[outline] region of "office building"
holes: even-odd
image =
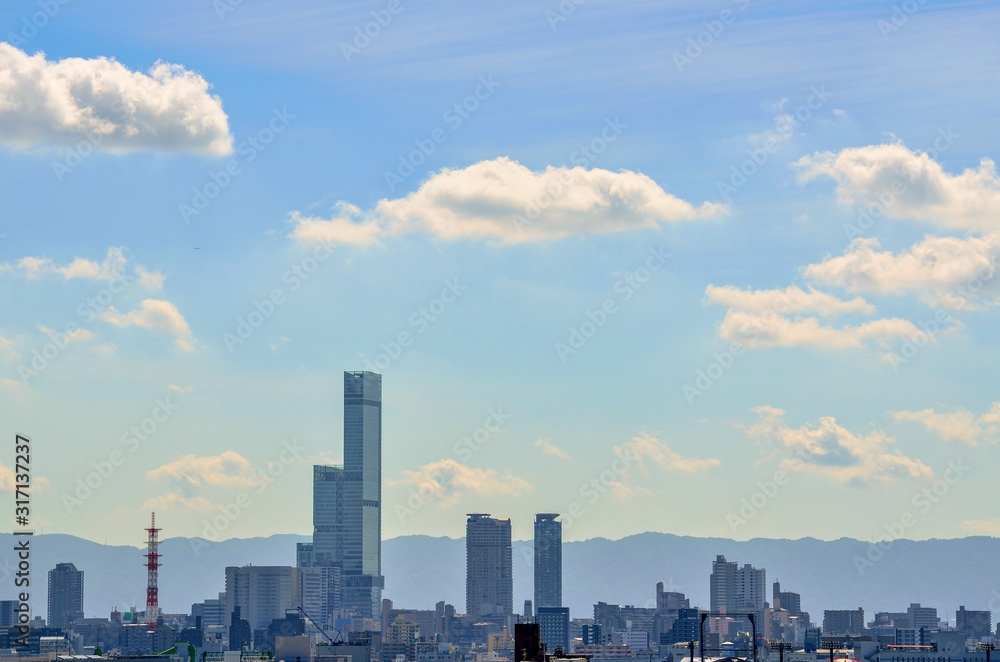
[[[83,618],[84,586],[84,573],[76,568],[73,563],[58,563],[55,568],[48,572],[48,600],[47,623],[50,628],[68,628],[75,621]]]
[[[466,595],[466,614],[476,616],[506,616],[513,613],[513,605],[511,524],[509,519],[493,518],[488,514],[468,514],[466,534],[467,560]]]
[[[716,613],[725,612],[729,613],[736,612],[759,611],[763,610],[766,597],[766,570],[757,569],[746,563],[741,569],[736,562],[730,562],[722,555],[717,555],[710,578],[710,595],[711,611]]]
[[[364,618],[378,618],[381,610],[381,592],[384,586],[384,579],[381,574],[381,465],[382,437],[381,374],[365,372],[344,372],[344,464],[337,466],[314,466],[313,505],[314,534],[311,547],[306,544],[297,547],[297,560],[300,565],[335,566],[341,568],[342,606],[349,612]]]
[[[928,607],[923,607],[918,603],[911,603],[907,610],[907,614],[909,618],[910,627],[919,630],[920,628],[937,629],[939,625],[936,608]]]
[[[823,626],[822,630],[823,634],[861,634],[865,628],[864,615],[864,609],[859,607],[857,610],[824,610]]]
[[[225,614],[227,627],[232,621],[232,616],[238,607],[240,617],[246,620],[252,630],[266,629],[274,619],[284,618],[286,609],[294,609],[300,604],[298,590],[300,585],[297,568],[289,566],[251,566],[235,567],[231,566],[226,568]]]
[[[539,626],[541,643],[545,645],[546,652],[553,654],[560,648],[567,655],[570,651],[570,622],[569,607],[540,606],[536,610],[536,621]]]
[[[534,608],[562,606],[562,523],[556,519],[560,515],[556,513],[536,514],[534,525]]]
[[[964,606],[960,606],[956,614],[956,630],[962,632],[968,637],[979,640],[992,634],[992,613],[988,610],[966,610]],[[0,603],[0,609],[2,609],[2,603]]]

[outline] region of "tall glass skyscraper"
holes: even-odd
[[[562,554],[561,522],[556,519],[560,515],[556,513],[541,513],[536,515],[534,525],[534,606],[536,610],[542,607],[562,607],[562,583],[561,578]]]
[[[343,606],[361,617],[378,618],[381,612],[381,592],[384,585],[381,566],[381,374],[362,372],[344,372],[344,464],[340,466],[314,466],[313,514],[314,530],[312,550],[300,549],[300,557],[318,565],[333,565],[341,568]]]

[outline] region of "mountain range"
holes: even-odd
[[[772,581],[779,578],[783,590],[801,593],[802,608],[820,622],[824,609],[864,608],[870,621],[875,610],[903,611],[912,601],[938,608],[939,618],[952,617],[959,606],[1000,612],[1000,539],[987,537],[914,541],[898,539],[879,548],[870,543],[846,538],[828,541],[811,538],[735,540],[643,533],[616,540],[600,538],[563,543],[563,597],[573,617],[590,617],[594,602],[655,606],[655,584],[663,581],[666,590],[684,591],[694,605],[707,607],[709,578],[716,555],[767,569],[768,597]],[[310,540],[306,535],[281,534],[267,537],[210,542],[199,538],[170,538],[160,543],[163,565],[159,572],[160,608],[169,613],[188,613],[192,603],[212,598],[225,589],[226,565],[294,565],[296,543]],[[31,540],[32,605],[38,615],[45,613],[47,573],[58,562],[71,562],[85,572],[85,615],[106,617],[113,607],[144,606],[146,577],[142,547],[105,545],[69,535],[45,534]],[[443,599],[464,613],[464,539],[406,535],[383,541],[384,597],[392,599],[396,607],[427,609]],[[523,600],[532,598],[532,541],[513,542],[514,611],[521,612]],[[0,600],[14,598],[17,561],[13,535],[0,535]]]

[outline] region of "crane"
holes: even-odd
[[[335,645],[344,643],[343,637],[341,631],[335,628],[336,634],[336,638],[331,637],[301,606],[297,606],[298,611],[314,625],[330,642],[330,643]]]

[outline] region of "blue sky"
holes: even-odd
[[[529,538],[533,512],[565,512],[567,540],[653,530],[698,536],[878,539],[908,512],[907,538],[1000,535],[993,467],[1000,425],[995,385],[1000,186],[996,173],[1000,9],[987,2],[671,2],[353,2],[186,0],[160,5],[52,0],[4,3],[0,68],[0,417],[5,435],[32,438],[32,521],[42,530],[134,545],[154,508],[166,534],[222,538],[311,531],[309,464],[340,460],[342,371],[377,367],[384,375],[384,534],[462,535],[467,511],[512,517],[515,537]],[[1,460],[0,488],[12,495],[11,453]]]

